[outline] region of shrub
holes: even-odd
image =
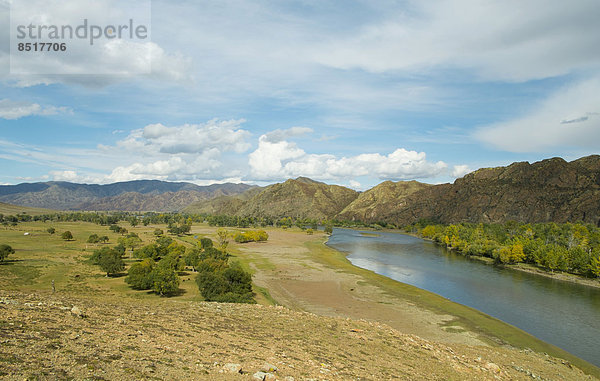
[[[266,241],[268,238],[268,234],[263,230],[259,230],[257,231],[253,231],[239,232],[234,236],[234,240],[239,243],[255,242]]]

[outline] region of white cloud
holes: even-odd
[[[425,152],[410,151],[400,148],[387,155],[382,155],[378,153],[362,154],[356,156],[339,158],[329,154],[308,154],[294,143],[286,141],[271,142],[267,134],[260,136],[258,148],[249,155],[249,163],[251,170],[251,178],[255,180],[278,180],[301,176],[306,176],[316,179],[335,180],[366,176],[382,179],[402,180],[409,179],[434,177],[446,170],[447,166],[444,162],[439,161],[435,163],[427,162]]]
[[[75,171],[71,170],[64,170],[62,171],[49,171],[48,175],[42,176],[46,181],[49,178],[55,181],[61,181],[77,183],[98,183],[98,177],[83,175],[81,175]]]
[[[544,152],[557,147],[573,147],[596,151],[600,149],[600,78],[593,78],[557,91],[531,110],[528,114],[516,119],[483,127],[474,133],[477,139],[498,149],[514,152]]]
[[[469,173],[473,171],[469,166],[465,165],[455,165],[451,173],[451,176],[455,178],[460,178]]]
[[[600,13],[596,0],[584,0],[573,2],[537,0],[526,1],[512,0],[439,0],[435,1],[409,1],[410,5],[398,10],[390,9],[384,19],[363,26],[358,31],[340,39],[325,39],[314,58],[323,64],[341,69],[358,68],[373,72],[384,72],[402,70],[413,72],[423,72],[437,67],[473,69],[483,78],[495,80],[524,81],[561,75],[575,70],[598,66],[600,58],[600,25],[597,21]]]
[[[249,132],[240,128],[244,120],[233,120],[221,121],[214,119],[204,124],[187,124],[180,126],[169,127],[161,124],[154,124],[148,125],[142,129],[133,130],[126,138],[118,142],[117,146],[124,149],[152,156],[158,153],[175,155],[180,154],[199,154],[211,149],[216,149],[221,152],[232,151],[238,153],[243,153],[251,147],[247,140],[251,136]]]
[[[350,187],[354,189],[361,189],[361,183],[357,181],[353,180],[350,180],[349,183]]]
[[[266,138],[269,142],[276,143],[292,137],[302,136],[313,132],[313,129],[305,127],[290,127],[292,128],[281,130],[283,129],[278,129],[265,134]]]
[[[70,109],[66,107],[42,106],[36,103],[32,103],[23,101],[13,101],[9,99],[2,99],[0,102],[0,118],[11,120],[15,120],[24,117],[38,115],[43,116],[54,115],[62,113],[73,113]]]
[[[15,0],[11,8],[11,27],[16,29],[17,25],[28,25],[57,26],[68,25],[75,29],[84,24],[84,20],[88,20],[88,25],[102,28],[110,25],[118,27],[127,24],[131,19],[135,27],[141,26],[148,28],[145,38],[130,38],[126,32],[123,38],[110,39],[102,37],[94,41],[92,46],[88,39],[69,38],[51,41],[65,44],[67,50],[57,54],[40,52],[33,54],[13,51],[9,62],[8,55],[0,56],[1,63],[11,67],[10,83],[19,87],[25,87],[58,83],[79,84],[96,87],[139,77],[153,78],[169,82],[188,83],[194,79],[191,70],[192,59],[175,50],[168,50],[152,40],[152,30],[150,1],[122,0],[87,0],[71,1],[49,0]],[[36,39],[16,40],[16,33],[11,35],[11,43],[24,42],[36,42]],[[86,34],[91,35],[89,29]]]
[[[110,155],[114,154],[120,155],[127,164],[116,166],[103,181],[108,182],[142,179],[183,180],[193,181],[207,179],[219,179],[239,176],[241,170],[228,161],[225,165],[226,158],[222,156],[226,154],[238,155],[247,151],[251,146],[249,142],[250,133],[240,127],[245,120],[230,120],[222,121],[214,119],[202,124],[187,124],[171,127],[160,124],[150,124],[141,129],[134,130],[125,138],[117,142],[115,146],[98,146],[99,150]]]

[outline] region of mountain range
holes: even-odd
[[[246,184],[215,184],[207,186],[199,186],[191,183],[181,182],[169,182],[154,180],[137,180],[103,185],[93,184],[79,184],[67,182],[52,182],[26,183],[15,185],[6,185],[0,186],[0,202],[32,207],[62,210],[112,210],[135,211],[177,211],[194,202],[221,196],[235,195],[254,187]]]
[[[269,186],[263,189],[253,189],[244,194],[193,203],[185,211],[245,216],[294,217],[359,221],[368,223],[383,222],[399,225],[405,225],[424,219],[443,223],[472,222],[496,223],[512,220],[524,222],[553,222],[583,221],[595,224],[600,224],[600,155],[593,155],[569,162],[557,157],[533,163],[523,162],[514,163],[506,167],[486,168],[472,172],[450,184],[429,185],[415,181],[384,182],[362,193],[334,185],[329,185],[304,178],[300,178]]]
[[[558,157],[533,163],[517,162],[505,167],[483,168],[470,173],[450,184],[429,185],[415,181],[384,182],[364,192],[358,192],[342,186],[326,184],[303,177],[264,187],[241,184],[218,184],[203,186],[182,182],[178,183],[149,180],[132,181],[103,185],[92,185],[63,182],[28,183],[16,185],[0,186],[0,202],[32,207],[66,210],[180,211],[198,213],[279,218],[284,217],[359,221],[368,223],[383,222],[402,226],[423,219],[444,223],[467,222],[504,222],[510,220],[525,222],[556,222],[579,221],[600,224],[600,155],[593,155],[569,162]]]

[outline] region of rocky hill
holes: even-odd
[[[320,317],[310,313],[294,312],[286,308],[167,300],[154,301],[111,298],[85,298],[63,294],[28,294],[0,291],[0,377],[8,380],[43,379],[146,380],[150,379],[177,380],[203,379],[210,380],[379,380],[388,379],[411,380],[532,380],[590,380],[594,379],[564,360],[528,351],[504,348],[442,344],[399,332],[383,324],[339,318]]]
[[[247,201],[264,190],[262,187],[254,187],[240,194],[229,196],[221,196],[206,200],[199,201],[191,204],[182,210],[185,212],[192,213],[216,215],[235,215],[244,205]]]
[[[155,180],[140,180],[102,185],[94,184],[80,184],[64,182],[27,183],[16,185],[8,185],[0,186],[0,201],[16,205],[63,210],[113,210],[136,211],[177,211],[194,202],[224,195],[233,195],[241,193],[253,187],[245,184],[215,184],[208,186],[199,186],[194,184],[182,182],[167,182]]]
[[[401,204],[381,214],[381,219],[401,225],[413,222],[421,218],[425,218],[445,223],[462,222],[504,222],[510,220],[526,222],[541,222],[552,221],[556,222],[583,221],[595,224],[600,224],[600,156],[596,155],[569,162],[559,158],[548,159],[531,164],[524,162],[514,163],[507,167],[487,168],[478,170],[458,179],[454,183],[432,186],[408,195]]]
[[[557,157],[530,164],[526,162],[514,163],[506,167],[486,168],[477,170],[450,184],[430,185],[414,181],[396,182],[386,181],[360,194],[345,187],[329,185],[304,178],[299,178],[259,189],[253,189],[246,194],[197,202],[184,210],[191,212],[247,216],[294,217],[359,221],[370,223],[382,221],[404,226],[423,218],[444,223],[467,222],[504,222],[510,220],[526,222],[553,222],[583,221],[595,224],[600,224],[600,156],[593,155],[569,162]]]
[[[228,214],[241,216],[268,217],[276,218],[283,217],[323,219],[331,218],[341,212],[344,208],[358,197],[358,192],[341,186],[331,185],[300,177],[266,187],[260,191],[252,190],[242,196],[231,197],[212,200],[206,203],[201,202],[189,206],[185,210],[190,212],[213,211],[217,214]]]
[[[398,182],[386,181],[362,193],[352,202],[341,211],[337,216],[338,219],[345,220],[357,220],[365,222],[375,222],[380,221],[381,216],[385,215],[390,211],[405,206],[406,198],[411,194],[432,186],[431,185],[422,183],[415,181],[402,181]]]

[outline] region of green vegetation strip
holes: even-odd
[[[479,335],[481,339],[494,346],[507,345],[522,349],[530,349],[539,353],[546,353],[552,356],[564,359],[591,375],[600,378],[600,369],[593,365],[551,344],[545,342],[509,324],[469,307],[451,301],[438,295],[375,273],[375,272],[357,267],[351,264],[344,253],[338,251],[325,246],[324,241],[308,241],[306,245],[310,252],[311,259],[333,268],[339,269],[351,274],[358,274],[369,283],[380,288],[392,296],[409,301],[419,307],[441,314],[453,315],[456,319],[450,325],[457,324]]]

